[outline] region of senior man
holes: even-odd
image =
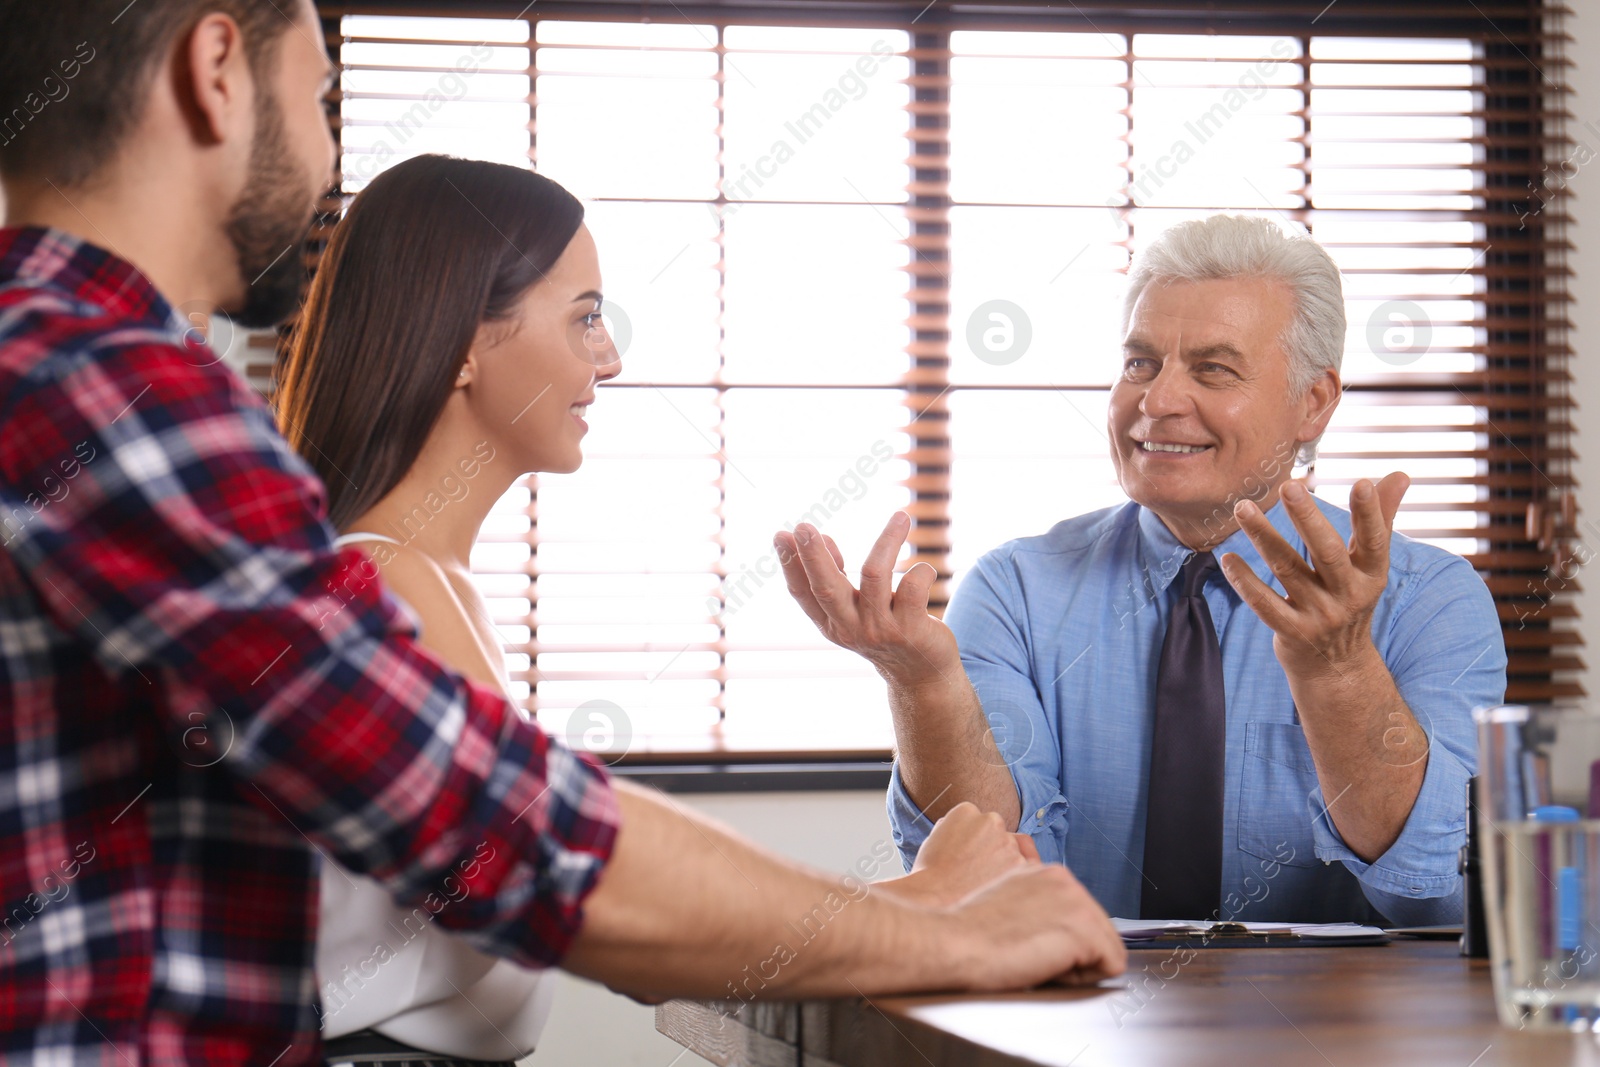
[[[958,801],[971,801],[1033,837],[1043,858],[1069,864],[1110,914],[1154,918],[1451,923],[1462,914],[1457,852],[1464,840],[1468,779],[1475,765],[1470,709],[1503,699],[1506,657],[1494,606],[1484,584],[1462,558],[1391,532],[1408,480],[1403,473],[1353,486],[1350,512],[1318,500],[1290,477],[1296,461],[1309,462],[1338,402],[1345,321],[1339,272],[1324,249],[1261,218],[1218,215],[1167,230],[1133,264],[1124,310],[1123,370],[1111,393],[1108,421],[1112,458],[1129,503],[1073,518],[988,552],[958,587],[942,624],[925,610],[934,568],[918,563],[893,590],[890,573],[910,520],[893,515],[852,588],[836,545],[806,524],[776,538],[791,593],[830,639],[867,657],[887,681],[899,750],[888,805],[902,854],[914,858],[931,819]]]

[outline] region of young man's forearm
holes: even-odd
[[[1003,879],[958,910],[923,906],[902,894],[867,890],[864,883],[821,875],[762,850],[660,794],[618,783],[622,823],[611,860],[585,905],[585,923],[562,967],[640,996],[795,997],[944,989],[1025,987],[1071,971],[1095,974],[1121,971],[1121,946],[1099,908],[1064,868],[1036,866]]]
[[[761,985],[799,995],[850,990],[847,978],[863,987],[880,987],[894,969],[931,970],[936,964],[929,947],[902,930],[908,909],[861,890],[862,883],[844,883],[759,850],[704,817],[661,794],[615,782],[623,821],[612,858],[586,905],[584,927],[562,966],[629,992],[725,996],[750,974],[762,973]],[[780,940],[789,948],[790,961],[777,951]]]
[[[934,673],[930,679],[910,684],[889,680],[889,701],[894,725],[900,778],[911,800],[934,822],[958,802],[969,801],[982,810],[1000,814],[1008,829],[1015,831],[1020,821],[1020,807],[1013,778],[996,744],[977,694],[958,663],[953,671]]]

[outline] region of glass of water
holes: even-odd
[[[1476,711],[1479,734],[1478,794],[1474,800],[1481,853],[1493,983],[1500,1020],[1517,1029],[1600,1030],[1600,818],[1589,817],[1600,813],[1600,718],[1584,710],[1543,706],[1505,705]]]

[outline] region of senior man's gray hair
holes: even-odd
[[[1276,279],[1287,285],[1293,300],[1293,317],[1280,342],[1288,355],[1290,394],[1298,399],[1328,370],[1340,370],[1346,330],[1341,274],[1326,250],[1307,234],[1290,235],[1270,219],[1254,216],[1220,214],[1184,222],[1165,231],[1133,260],[1121,319],[1124,336],[1139,296],[1150,283],[1240,278]],[[1296,462],[1304,466],[1314,460],[1320,437],[1300,445]]]

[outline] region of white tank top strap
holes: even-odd
[[[355,531],[335,538],[333,543],[335,547],[342,547],[353,542],[376,540],[403,547],[403,543],[387,536],[372,532]]]

